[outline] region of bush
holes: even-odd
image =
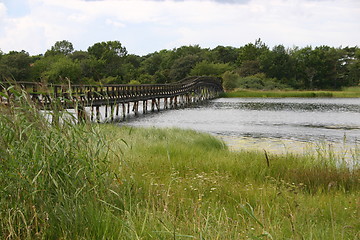
[[[205,61],[204,61],[197,63],[190,73],[191,76],[219,76],[225,72],[230,70],[231,68],[229,64],[225,63],[213,63]]]
[[[289,89],[290,87],[284,84],[280,83],[277,79],[273,78],[267,78],[265,74],[264,73],[260,73],[253,75],[245,77],[240,77],[240,75],[236,73],[228,71],[228,72],[224,73],[223,76],[223,86],[225,90],[233,90],[236,88],[244,89],[263,90],[285,89]]]
[[[117,76],[109,76],[107,77],[102,79],[99,81],[103,84],[121,84],[122,82],[122,81],[121,77]]]
[[[224,73],[222,77],[223,79],[223,88],[228,91],[233,90],[237,87],[237,82],[240,77],[238,74],[231,71],[228,71]]]
[[[140,85],[141,83],[139,81],[135,80],[131,80],[129,83],[129,84],[134,85]]]

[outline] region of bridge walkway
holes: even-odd
[[[28,93],[31,100],[35,103],[38,108],[43,110],[66,109],[75,109],[80,122],[89,118],[93,121],[95,120],[99,122],[102,118],[100,111],[100,107],[105,107],[105,119],[110,115],[110,120],[119,119],[125,119],[132,112],[138,116],[140,103],[142,103],[142,113],[145,114],[149,111],[149,101],[151,105],[151,111],[161,111],[161,106],[165,109],[170,109],[187,106],[217,97],[223,90],[220,78],[212,77],[189,77],[179,82],[171,84],[151,84],[135,85],[121,84],[99,85],[65,85],[49,84],[45,85],[41,83],[27,82],[16,82],[16,84],[6,83],[1,84],[4,97],[0,97],[0,101],[7,105],[15,95],[13,89],[19,88]],[[90,108],[90,116],[88,117],[85,111],[86,107]],[[122,113],[120,118],[120,107]]]

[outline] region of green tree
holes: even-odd
[[[299,88],[309,89],[313,89],[314,85],[314,79],[317,72],[316,67],[317,60],[313,53],[313,50],[311,46],[308,46],[301,49],[295,49],[292,53],[293,58],[294,60],[295,76],[295,80],[294,87]]]
[[[69,58],[73,60],[74,61],[82,61],[87,59],[90,58],[90,54],[88,52],[84,51],[74,51],[70,56],[69,54]]]
[[[48,50],[45,54],[45,56],[61,54],[66,56],[74,52],[74,48],[72,43],[66,40],[61,40],[63,41],[58,41],[52,46],[50,50]]]
[[[141,72],[153,75],[158,71],[161,69],[161,65],[163,60],[162,55],[156,52],[155,53],[147,55],[143,61],[141,63]]]
[[[142,57],[132,54],[126,55],[124,62],[122,66],[124,75],[123,78],[124,78],[124,82],[127,83],[133,80],[137,79],[137,78],[140,74],[140,67],[142,59]]]
[[[268,77],[277,79],[282,80],[285,82],[293,77],[293,67],[292,62],[290,56],[288,52],[283,45],[277,45],[270,51],[265,54],[262,54],[260,58],[260,65],[261,71],[265,73]]]
[[[256,74],[261,72],[260,61],[261,56],[265,55],[269,53],[269,49],[268,48],[261,40],[262,39],[257,39],[254,44],[252,43],[247,44],[244,46],[239,48],[239,54],[237,60],[237,64],[239,67],[237,71],[241,76],[247,76]]]
[[[199,56],[195,55],[187,55],[185,56],[180,58],[176,60],[170,69],[169,75],[170,79],[172,82],[181,80],[188,76],[192,68],[199,62],[200,58]]]
[[[341,49],[337,49],[327,46],[320,46],[313,49],[308,47],[294,51],[292,55],[293,55],[295,73],[296,73],[295,77],[297,84],[305,88],[314,89],[337,89],[347,84],[343,76],[347,75],[345,65],[343,60],[345,55],[345,51]]]
[[[127,54],[125,57],[125,63],[129,63],[130,64],[135,68],[139,68],[141,65],[142,59],[143,58],[139,56],[134,54]]]
[[[239,54],[237,59],[238,65],[240,65],[245,61],[258,61],[260,56],[263,54],[266,54],[269,50],[267,46],[260,40],[262,39],[257,39],[254,44],[252,43],[247,44],[239,49]]]
[[[179,64],[175,62],[182,61],[178,59],[186,58],[188,56],[193,56],[188,58],[194,58],[198,59],[196,61],[198,62],[206,59],[207,54],[208,50],[207,49],[203,49],[198,45],[191,45],[189,46],[184,46],[177,48],[173,49],[172,51],[166,52],[161,52],[164,60],[162,64],[162,68],[165,69],[171,69],[175,63]]]
[[[109,41],[105,42],[97,43],[90,47],[88,49],[89,54],[93,55],[94,56],[98,59],[102,59],[108,62],[111,62],[112,60],[127,56],[127,51],[125,47],[123,47],[121,43],[118,41]]]
[[[31,67],[32,59],[26,51],[23,50],[19,52],[15,51],[12,51],[7,54],[1,56],[0,61],[0,71],[1,79],[4,80],[8,80],[10,79],[18,81],[31,81]]]
[[[168,75],[169,75],[169,71],[166,69],[165,70],[161,70],[157,71],[154,75],[154,81],[157,83],[162,84],[166,83],[169,78]]]
[[[218,46],[212,50],[211,49],[211,53],[212,55],[211,60],[217,63],[227,63],[234,64],[236,61],[238,57],[239,53],[238,49],[228,46],[227,47],[221,46],[220,45]]]
[[[173,58],[177,59],[183,57],[190,55],[196,55],[200,58],[204,54],[205,50],[203,49],[198,45],[191,45],[187,46],[183,46],[178,48],[176,48],[172,51],[173,55]]]
[[[98,60],[93,56],[89,56],[89,57],[78,62],[80,65],[82,73],[82,77],[87,79],[88,80],[92,80],[96,82],[98,82],[107,75],[105,73],[104,71],[105,67],[106,64],[104,60]]]
[[[340,66],[339,64],[339,60],[341,57],[341,53],[334,48],[327,46],[321,46],[314,49],[311,54],[311,58],[312,64],[316,70],[313,80],[313,87],[320,89],[332,88],[336,89],[342,86],[337,80],[337,72]]]
[[[196,64],[190,72],[190,75],[193,76],[220,76],[227,71],[231,70],[231,67],[226,63],[212,63],[204,60]]]
[[[65,56],[59,55],[49,55],[45,57],[42,57],[36,61],[34,63],[32,67],[31,68],[31,75],[33,80],[34,78],[34,81],[41,82],[45,82],[48,80],[46,79],[45,78],[45,72],[49,71],[51,69],[53,64],[58,61],[59,57],[60,58]]]
[[[59,56],[48,57],[43,59],[43,61],[36,62],[34,65],[41,69],[40,71],[40,77],[43,82],[56,83],[67,83],[68,79],[72,83],[81,83],[81,67],[79,63],[75,62],[63,55],[57,55]]]
[[[127,51],[125,47],[118,41],[109,41],[105,42],[97,43],[90,47],[88,49],[89,54],[95,57],[96,59],[105,63],[103,66],[102,72],[104,76],[111,76],[115,77],[120,76],[121,82],[125,83],[124,74],[125,76],[125,70],[123,65],[125,56],[127,55]]]
[[[340,73],[340,77],[343,78],[347,85],[348,86],[352,86],[359,85],[360,83],[360,49],[357,47],[350,48],[348,47],[344,49],[345,53],[342,59],[341,60],[341,65],[344,67],[342,72]]]
[[[136,80],[142,84],[153,84],[155,83],[154,78],[152,75],[148,74],[141,74]]]
[[[244,77],[254,75],[261,72],[260,65],[260,61],[258,60],[246,60],[242,62],[241,65],[236,71],[240,76]]]

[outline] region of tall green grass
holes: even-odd
[[[195,132],[175,129],[136,129],[124,127],[117,131],[113,131],[114,126],[103,126],[106,132],[113,132],[113,144],[117,144],[115,139],[125,139],[127,145],[123,144],[123,155],[127,162],[122,171],[122,178],[126,180],[130,177],[136,192],[132,199],[140,212],[144,211],[147,218],[145,226],[146,232],[141,234],[145,238],[156,238],[160,236],[165,239],[183,236],[190,236],[197,239],[271,239],[301,238],[310,239],[351,239],[357,235],[360,226],[358,221],[359,213],[358,198],[360,187],[360,169],[351,170],[343,166],[337,166],[335,161],[326,159],[321,155],[298,156],[290,155],[277,156],[268,154],[269,168],[264,152],[243,152],[239,153],[229,152],[223,144],[213,137]],[[138,226],[142,226],[140,220],[133,220]]]
[[[0,196],[0,217],[1,239],[31,239],[41,238],[60,239],[91,238],[107,236],[114,237],[119,232],[112,232],[112,228],[107,229],[100,226],[108,224],[115,217],[108,212],[108,207],[104,207],[104,199],[109,195],[108,186],[113,180],[114,172],[110,169],[108,160],[109,150],[104,134],[100,132],[98,126],[82,125],[74,125],[72,120],[64,120],[61,124],[51,125],[39,112],[25,94],[14,92],[15,100],[12,101],[10,106],[1,106],[0,125]]]
[[[171,129],[147,129],[124,127],[108,124],[74,124],[65,120],[53,125],[47,122],[24,96],[20,93],[10,107],[0,107],[0,126],[0,226],[1,238],[8,239],[355,239],[360,237],[359,206],[360,182],[360,170],[338,166],[320,155],[308,156],[265,154],[261,152],[229,152],[223,142],[209,135],[187,130]]]

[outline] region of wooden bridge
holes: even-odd
[[[162,109],[171,109],[189,106],[193,104],[217,97],[223,90],[221,83],[221,78],[211,77],[189,77],[179,82],[171,84],[154,84],[132,85],[125,84],[117,85],[63,85],[22,82],[17,82],[15,85],[10,83],[1,83],[2,91],[4,96],[0,98],[0,102],[8,105],[15,94],[14,88],[18,88],[24,90],[39,109],[47,110],[62,109],[75,109],[79,121],[89,120],[100,122],[102,118],[100,108],[105,108],[104,113],[104,120],[124,119],[131,114],[138,115],[140,107],[142,108],[142,113],[145,114],[149,111],[159,111]],[[85,108],[88,108],[90,113],[86,113]]]

